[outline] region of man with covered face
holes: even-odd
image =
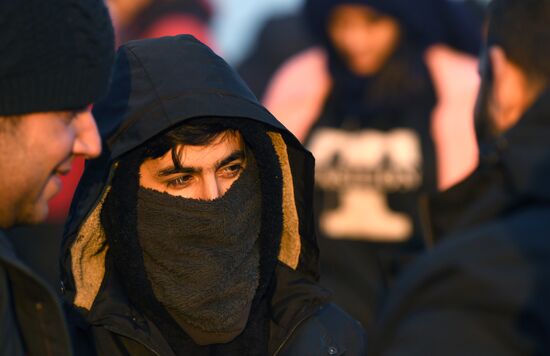
[[[102,156],[87,166],[73,203],[64,239],[64,270],[65,298],[90,326],[88,330],[100,355],[245,355],[364,354],[364,336],[361,326],[330,302],[329,293],[317,285],[318,252],[313,229],[312,212],[313,158],[290,133],[258,102],[234,71],[208,48],[189,35],[129,42],[119,50],[109,95],[93,109],[106,142]]]

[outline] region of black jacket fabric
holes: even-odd
[[[208,48],[190,36],[181,36],[130,42],[119,49],[111,89],[106,98],[95,106],[94,114],[106,143],[101,157],[88,163],[74,198],[64,236],[62,266],[62,277],[65,287],[64,297],[73,307],[73,320],[93,339],[99,355],[174,355],[182,352],[173,348],[162,329],[144,312],[131,303],[109,256],[109,244],[99,217],[104,199],[110,188],[110,182],[121,156],[145,143],[150,138],[190,119],[215,117],[231,126],[238,124],[245,141],[254,154],[259,167],[262,191],[262,230],[278,252],[278,257],[269,274],[269,296],[266,318],[269,335],[265,353],[280,355],[334,354],[363,355],[366,347],[363,329],[359,324],[330,302],[329,293],[318,285],[318,251],[313,225],[312,201],[313,173],[313,158],[285,128],[261,105],[234,71]],[[248,140],[256,134],[269,139],[266,146]],[[270,151],[276,154],[276,166],[265,164]],[[217,354],[214,347],[200,350],[201,354]],[[246,350],[238,354],[250,354]]]
[[[71,340],[62,310],[56,295],[41,279],[17,258],[7,237],[0,230],[0,354],[14,356],[24,355],[33,356],[55,356],[72,355]]]
[[[422,258],[403,275],[393,290],[372,335],[369,355],[550,355],[550,283],[550,187],[547,182],[550,175],[550,94],[548,90],[525,114],[518,124],[500,137],[481,144],[481,162],[474,174],[463,182],[429,201],[428,232],[437,246]]]

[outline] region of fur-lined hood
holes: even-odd
[[[111,319],[133,313],[118,286],[107,280],[109,269],[106,259],[109,246],[100,218],[102,204],[109,191],[111,179],[121,156],[144,143],[151,138],[187,120],[208,117],[245,122],[252,120],[265,128],[265,136],[280,165],[272,172],[263,171],[259,162],[260,174],[280,182],[269,195],[278,201],[280,220],[280,236],[278,264],[275,271],[277,283],[271,306],[275,321],[284,330],[290,328],[293,322],[325,302],[327,293],[318,286],[318,250],[314,230],[312,209],[313,157],[258,101],[234,71],[207,47],[189,35],[156,39],[133,41],[121,47],[118,52],[112,85],[106,98],[95,105],[94,114],[104,141],[103,153],[99,159],[88,162],[73,201],[64,234],[61,267],[65,301],[81,312],[91,324],[113,324]],[[257,159],[263,154],[251,147]],[[284,297],[291,294],[295,295],[290,302]],[[265,199],[267,193],[261,189]]]

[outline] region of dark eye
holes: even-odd
[[[190,175],[184,175],[168,181],[166,183],[168,187],[172,187],[175,188],[185,186],[189,183],[192,178],[192,176]]]
[[[232,165],[228,167],[228,170],[231,171],[241,171],[243,167],[242,166],[241,164],[234,164],[236,165]]]
[[[242,164],[238,163],[239,164],[232,164],[223,168],[222,169],[222,175],[226,178],[232,178],[237,176],[241,173],[244,168]]]

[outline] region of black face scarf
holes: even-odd
[[[260,274],[259,267],[260,255],[258,238],[260,233],[261,209],[261,194],[258,170],[255,163],[250,158],[248,165],[239,178],[222,197],[211,201],[188,199],[140,187],[138,191],[137,218],[137,232],[143,255],[145,269],[152,286],[155,296],[180,326],[198,345],[203,345],[229,342],[242,332],[247,323],[253,299],[259,283]]]

